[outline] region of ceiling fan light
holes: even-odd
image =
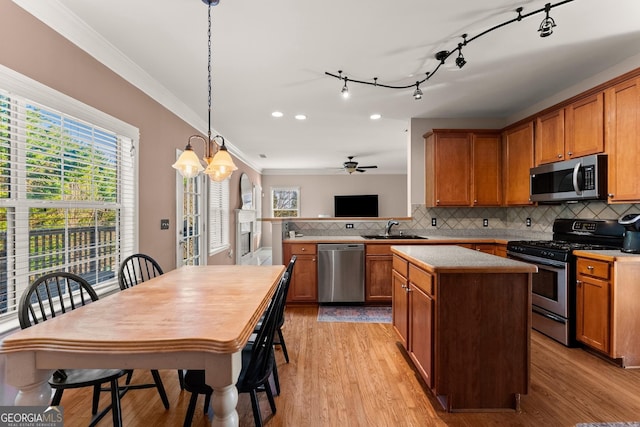
[[[174,168],[185,178],[192,178],[198,175],[204,168],[201,163],[200,160],[193,150],[189,144],[185,149],[179,157],[178,160],[171,166]]]

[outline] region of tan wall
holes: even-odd
[[[284,186],[290,186],[299,187],[301,192],[300,201],[301,217],[314,218],[321,214],[333,216],[334,212],[334,195],[365,194],[379,194],[379,216],[384,217],[405,217],[410,216],[407,207],[407,175],[379,175],[364,173],[350,175],[343,174],[337,175],[266,175],[262,177],[264,197],[262,203],[262,208],[263,217],[270,217],[270,195],[271,187]],[[271,246],[271,224],[266,222],[263,226],[263,234],[262,238],[263,246]]]
[[[157,259],[165,270],[174,269],[176,262],[176,227],[175,172],[170,166],[175,160],[175,149],[185,147],[188,136],[199,132],[192,127],[45,25],[8,0],[0,0],[0,15],[2,19],[3,31],[7,38],[0,45],[0,61],[3,65],[130,124],[140,129],[139,168],[139,249]],[[240,170],[231,177],[231,209],[239,207],[239,172],[247,171],[253,183],[260,179],[259,174],[241,162],[236,161]],[[233,258],[224,253],[210,258],[209,263],[218,264],[234,264]],[[170,218],[170,230],[160,230],[161,218]],[[230,238],[233,246],[235,242],[232,210],[231,215],[232,234]]]

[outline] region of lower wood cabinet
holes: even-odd
[[[583,251],[576,251],[577,259],[576,264],[576,339],[590,348],[596,350],[624,367],[640,367],[640,317],[637,312],[637,303],[640,299],[640,287],[637,282],[640,275],[640,256],[631,256],[617,252],[621,255],[605,255]]]
[[[315,243],[283,243],[283,259],[287,262],[291,259],[292,255],[296,255],[297,259],[294,267],[286,302],[316,303],[318,299],[317,293],[318,289],[317,282],[317,251]]]
[[[416,367],[420,372],[427,385],[431,388],[434,386],[433,372],[434,346],[433,340],[435,315],[434,296],[432,289],[433,285],[433,280],[432,276],[423,270],[411,264],[409,266],[409,284],[407,292],[409,293],[409,342],[408,351],[410,356]]]
[[[373,304],[390,304],[392,296],[392,267],[393,259],[390,247],[392,245],[376,244],[367,244],[365,251],[365,302]]]

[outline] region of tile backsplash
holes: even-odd
[[[555,218],[606,219],[617,219],[629,213],[640,213],[640,204],[611,204],[593,202],[564,203],[557,205],[545,205],[526,207],[464,208],[431,208],[420,205],[413,205],[412,221],[400,221],[399,225],[394,227],[393,231],[417,232],[431,234],[446,234],[472,230],[475,235],[494,232],[498,230],[522,234],[552,234],[552,226]],[[291,221],[285,224],[285,230],[292,230],[309,235],[356,235],[382,232],[386,220],[361,220],[357,221],[332,219],[325,221]],[[527,227],[527,218],[531,218],[531,225]],[[346,228],[346,224],[353,224],[353,228]],[[432,221],[435,217],[436,226],[432,226]],[[489,224],[484,226],[484,220]]]

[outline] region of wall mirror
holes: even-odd
[[[242,209],[253,209],[253,187],[251,181],[246,173],[242,173],[240,180],[240,192],[242,204]]]

